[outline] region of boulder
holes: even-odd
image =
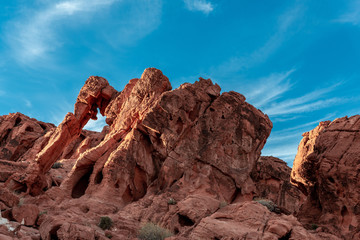
[[[314,129],[303,134],[303,138],[300,143],[291,174],[291,182],[301,189],[307,197],[298,214],[299,219],[305,224],[317,224],[327,229],[331,232],[345,239],[356,239],[360,232],[360,191],[360,164],[359,160],[360,148],[360,115],[340,118],[330,122],[331,121],[322,122]]]
[[[12,216],[17,222],[22,223],[23,220],[24,222],[23,224],[27,226],[35,226],[35,224],[39,214],[39,209],[36,205],[32,204],[24,204],[22,205],[16,206],[12,208]]]

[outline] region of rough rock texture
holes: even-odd
[[[269,211],[266,207],[254,202],[246,202],[240,203],[232,204],[221,209],[212,215],[201,220],[201,221],[192,231],[190,235],[190,239],[242,239],[246,240],[255,239],[269,240],[286,239],[299,239],[316,240],[320,239],[327,240],[339,240],[339,238],[329,234],[314,231],[310,232],[303,228],[294,216],[278,215]]]
[[[61,124],[35,141],[30,154],[18,165],[8,165],[14,172],[4,183],[0,183],[0,205],[4,215],[19,231],[12,230],[7,236],[21,238],[22,232],[29,231],[29,235],[43,239],[106,239],[111,235],[113,239],[135,238],[142,225],[150,221],[170,230],[176,235],[172,239],[211,239],[213,232],[209,231],[206,236],[204,230],[211,221],[225,221],[231,231],[223,231],[220,239],[230,239],[235,236],[234,225],[244,230],[243,214],[257,216],[249,219],[251,226],[262,226],[251,228],[251,232],[257,236],[267,236],[271,239],[285,238],[294,231],[293,239],[315,238],[326,233],[305,231],[293,216],[277,215],[258,203],[252,202],[252,197],[267,197],[289,212],[296,212],[296,205],[301,199],[301,194],[289,186],[286,179],[290,170],[278,160],[271,158],[258,158],[273,125],[268,117],[245,101],[245,97],[235,92],[220,93],[220,86],[202,78],[193,84],[187,83],[172,91],[168,78],[159,70],[151,68],[145,70],[140,79],[132,79],[120,93],[114,90],[104,78],[90,77],[81,90],[75,104],[74,113],[68,113]],[[19,225],[21,207],[38,205],[38,216],[32,233],[27,226]],[[95,118],[98,110],[106,117],[107,125],[100,134],[81,130],[90,118]],[[106,215],[112,219],[114,225],[106,230],[99,228],[100,218]],[[6,167],[10,160],[3,160],[0,164]],[[34,225],[31,218],[25,225]],[[26,215],[33,216],[36,210]]]
[[[33,147],[36,141],[43,136],[50,130],[54,128],[55,126],[51,124],[38,121],[36,119],[30,118],[20,113],[15,113],[7,115],[3,116],[0,116],[0,149],[1,147],[0,156],[0,160],[17,161],[21,161],[25,159],[24,155],[27,155],[34,151]]]
[[[331,232],[346,239],[360,239],[360,163],[359,159],[360,151],[360,116],[358,115],[349,118],[347,117],[337,119],[332,122],[328,121],[322,122],[313,130],[303,134],[303,138],[299,146],[291,175],[291,181],[301,189],[308,196],[306,202],[302,205],[298,216],[302,222],[308,224],[315,223],[326,228]]]
[[[294,214],[298,212],[300,206],[305,200],[305,195],[298,189],[290,183],[290,178],[291,168],[287,166],[285,162],[280,159],[273,157],[266,157],[262,156],[256,163],[255,167],[251,174],[252,179],[256,186],[256,191],[253,198],[262,199],[266,199],[270,200],[280,207],[282,211]]]

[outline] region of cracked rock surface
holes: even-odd
[[[320,230],[308,232],[291,213],[296,213],[305,196],[289,184],[290,169],[280,159],[259,156],[273,125],[267,115],[246,102],[245,96],[235,92],[221,92],[220,87],[209,79],[201,78],[193,84],[186,83],[173,90],[167,77],[159,69],[147,68],[139,79],[132,79],[121,92],[113,89],[103,77],[90,77],[81,90],[75,104],[74,113],[68,113],[59,126],[48,125],[44,130],[38,121],[30,120],[37,138],[32,145],[24,145],[19,158],[15,153],[19,147],[15,144],[10,148],[11,131],[20,131],[20,127],[26,128],[25,121],[17,125],[13,115],[0,117],[0,143],[11,152],[0,163],[6,170],[0,172],[0,205],[3,215],[17,228],[11,231],[0,227],[0,234],[20,239],[28,234],[33,239],[109,239],[135,239],[140,229],[146,222],[152,222],[173,232],[172,239],[339,239]],[[107,125],[100,134],[82,129],[90,119],[95,119],[98,111],[105,117]],[[257,197],[271,200],[281,210],[274,212],[252,199]],[[113,224],[107,229],[100,228],[99,223],[103,216],[111,218]],[[28,139],[32,134],[24,133],[19,139]],[[21,218],[26,219],[23,225],[19,223]],[[10,127],[4,127],[11,120]]]
[[[331,122],[330,121],[322,122],[314,129],[309,132],[303,134],[303,138],[299,146],[291,175],[291,181],[296,185],[308,196],[305,203],[302,205],[298,215],[299,219],[306,224],[316,223],[325,226],[327,229],[340,237],[347,239],[360,239],[360,159],[360,115],[355,116],[339,118]]]

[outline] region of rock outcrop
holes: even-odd
[[[328,121],[320,123],[315,129],[303,134],[303,138],[299,146],[291,175],[291,182],[298,186],[307,196],[306,202],[302,205],[298,216],[300,220],[306,224],[317,224],[324,227],[329,231],[345,239],[360,239],[360,168],[359,156],[360,152],[360,116],[358,115],[349,118],[347,117],[337,119],[332,122]]]
[[[332,240],[341,240],[333,235],[321,232],[312,231],[308,232],[297,220],[294,216],[280,215],[270,212],[266,207],[254,202],[244,202],[240,203],[232,204],[221,209],[212,215],[203,219],[190,234],[190,239],[224,239],[224,235],[228,239],[260,239],[264,240],[283,239]]]
[[[34,146],[43,136],[55,127],[53,124],[46,123],[35,120],[37,119],[30,118],[20,113],[15,113],[4,116],[0,116],[0,160],[6,160],[14,162],[18,161],[22,161],[26,159],[30,156],[37,154],[36,149]]]
[[[252,179],[256,186],[256,190],[253,198],[260,199],[266,199],[270,200],[279,207],[284,213],[293,214],[297,214],[301,205],[305,200],[305,196],[300,190],[290,183],[290,178],[291,168],[287,166],[286,162],[274,157],[266,157],[262,156],[256,163],[255,167],[251,175]]]
[[[193,84],[187,83],[172,91],[168,78],[159,70],[151,68],[145,70],[140,79],[132,79],[121,92],[116,91],[102,77],[90,77],[81,90],[75,104],[74,113],[68,113],[58,127],[51,126],[39,134],[32,146],[24,145],[20,157],[13,157],[18,146],[14,145],[8,157],[0,163],[11,171],[0,170],[0,207],[4,215],[17,230],[0,230],[0,234],[20,239],[27,231],[33,238],[50,239],[108,239],[120,239],[135,238],[143,224],[152,222],[170,230],[174,234],[173,239],[229,239],[241,236],[245,239],[338,239],[321,231],[307,231],[290,213],[296,213],[305,196],[289,184],[290,169],[280,159],[259,156],[273,126],[267,115],[246,102],[244,96],[235,92],[220,93],[220,87],[209,79],[201,78]],[[82,130],[89,119],[95,119],[98,111],[106,118],[107,126],[99,133]],[[106,228],[98,222],[108,218],[113,219]],[[0,142],[10,143],[11,136],[0,138]],[[0,119],[0,129],[8,115]],[[15,131],[17,126],[13,124],[9,131]],[[25,222],[20,225],[21,217]],[[34,121],[34,125],[41,123]]]

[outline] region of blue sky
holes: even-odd
[[[354,115],[360,113],[360,85],[360,0],[350,1],[333,0],[315,1],[273,0],[265,1],[243,0],[65,0],[2,0],[0,15],[0,116],[17,111],[43,121],[59,124],[67,112],[72,111],[79,90],[90,75],[104,76],[118,91],[132,78],[139,77],[146,67],[160,68],[170,80],[174,88],[185,82],[194,82],[199,76],[210,78],[221,86],[223,91],[237,91],[245,95],[248,101],[270,116],[274,126],[272,133],[263,151],[263,155],[272,155],[287,161],[291,167],[302,133],[314,128],[319,121]],[[101,118],[86,125],[90,129],[99,129],[105,121]]]

